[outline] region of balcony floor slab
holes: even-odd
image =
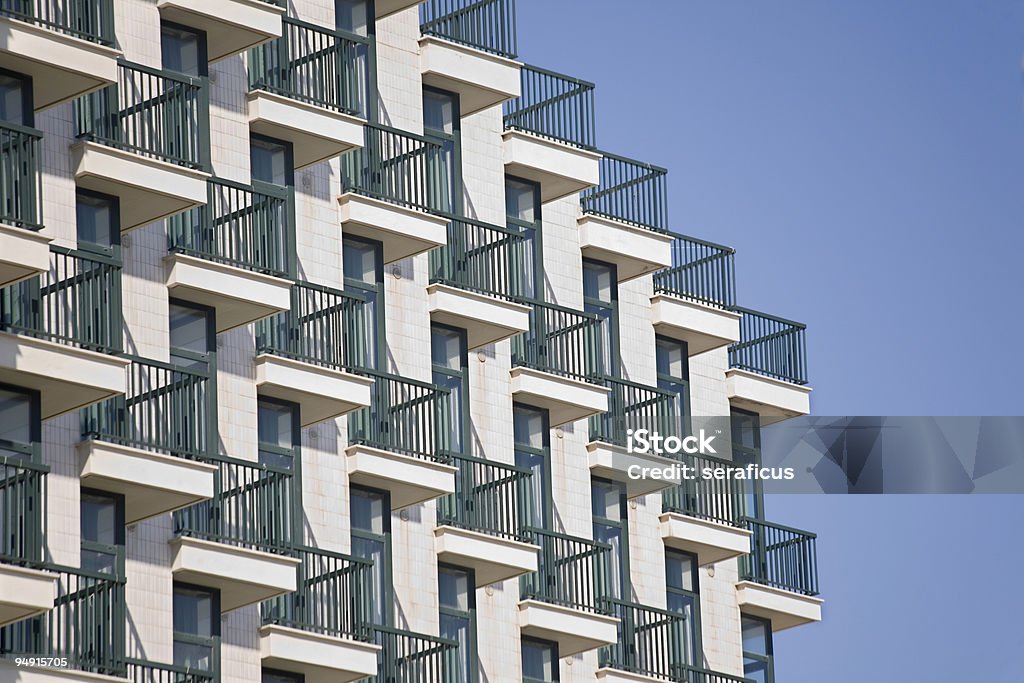
[[[454,326],[466,330],[467,348],[471,350],[500,341],[529,330],[529,310],[528,306],[443,284],[434,283],[427,286],[428,307],[432,322]]]
[[[57,596],[57,576],[51,573],[26,567],[0,563],[0,626],[16,622],[52,610]]]
[[[708,520],[701,519],[674,512],[666,512],[659,517],[661,538],[666,546],[694,554],[697,558],[698,566],[704,566],[741,556],[749,552],[751,531]]]
[[[597,152],[586,150],[558,141],[546,139],[537,135],[517,130],[507,130],[502,134],[505,171],[507,175],[525,179],[540,184],[541,202],[546,203],[570,196],[597,185],[600,181],[599,162],[601,155]]]
[[[513,397],[516,402],[547,410],[552,428],[589,417],[608,410],[608,397],[610,392],[608,388],[576,379],[518,366],[510,369],[511,388]]]
[[[725,372],[727,393],[731,406],[758,413],[762,426],[810,413],[809,396],[812,390],[809,386],[798,385],[737,368],[730,368]]]
[[[439,562],[473,569],[477,588],[513,578],[537,570],[539,548],[535,545],[451,526],[440,526],[434,529],[435,543],[435,550]]]
[[[381,648],[374,644],[271,624],[262,626],[259,631],[261,656],[263,667],[302,674],[306,683],[348,683],[375,675],[377,671],[377,657]]]
[[[774,632],[821,620],[822,599],[755,583],[750,581],[739,581],[736,585],[737,598],[740,609],[743,613],[770,620]]]
[[[0,225],[0,287],[4,287],[15,282],[35,276],[49,270],[50,253],[49,246],[52,239],[35,231],[6,225]]]
[[[631,472],[638,473],[645,469],[666,470],[679,463],[675,460],[662,456],[650,454],[629,453],[626,448],[604,442],[592,441],[586,445],[591,475],[625,484],[627,498],[631,499],[667,489],[680,483],[674,479],[641,478],[630,476]]]
[[[162,19],[204,31],[207,37],[209,62],[214,62],[242,52],[257,45],[281,36],[283,28],[281,19],[286,13],[286,8],[271,3],[258,0],[157,0],[157,5]]]
[[[617,641],[617,628],[619,620],[613,617],[542,602],[537,600],[524,600],[519,603],[519,623],[522,636],[557,642],[559,657],[566,657],[613,644]]]
[[[362,146],[364,138],[363,128],[364,120],[350,115],[261,90],[255,90],[248,94],[248,116],[250,130],[254,133],[290,142],[292,146],[294,168],[299,169],[338,156],[349,150]]]
[[[256,357],[256,384],[260,395],[292,402],[299,405],[301,421],[304,427],[344,415],[354,410],[370,405],[372,378],[270,354],[261,354]]]
[[[583,257],[616,265],[618,283],[622,283],[671,265],[671,236],[592,214],[584,214],[577,219],[580,235],[580,243]]]
[[[425,459],[404,455],[365,445],[352,445],[345,450],[350,483],[386,490],[390,492],[392,509],[398,509],[437,498],[455,492],[456,467]]]
[[[726,346],[740,340],[740,314],[708,305],[683,299],[679,297],[658,292],[651,299],[651,319],[657,334],[687,342],[688,356],[692,356]]]
[[[343,233],[381,242],[383,249],[383,260],[385,264],[406,258],[446,244],[447,238],[447,219],[350,192],[339,197],[339,212]]]
[[[420,68],[423,84],[457,93],[460,98],[460,116],[466,116],[521,96],[520,70],[522,66],[520,62],[432,36],[424,36],[419,40],[420,58]]]

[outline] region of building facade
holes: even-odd
[[[772,523],[759,490],[736,483],[675,483],[629,477],[630,465],[665,466],[669,457],[626,453],[627,430],[642,426],[682,435],[699,416],[730,417],[721,461],[758,462],[760,424],[809,412],[803,325],[737,306],[731,248],[670,231],[665,169],[606,151],[595,138],[594,84],[523,63],[517,52],[514,0],[17,0],[0,4],[0,679],[6,681],[116,681],[193,683],[566,681],[724,683],[772,681],[772,632],[820,619],[813,534]],[[716,457],[680,456],[713,466]]]

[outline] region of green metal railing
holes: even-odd
[[[182,368],[169,363],[135,356],[127,356],[130,360],[126,393],[81,410],[83,437],[195,459],[203,458],[212,453],[216,443],[216,400],[209,374],[193,368]]]
[[[421,34],[431,35],[505,57],[514,59],[517,55],[516,20],[515,0],[428,0],[420,5]]]
[[[682,416],[678,414],[678,396],[670,391],[618,378],[606,377],[601,382],[610,389],[608,412],[589,417],[590,437],[591,441],[600,441],[626,447],[629,430],[645,429],[666,436],[681,436]]]
[[[617,643],[599,650],[599,667],[607,667],[673,682],[677,664],[686,661],[687,624],[683,614],[620,600],[607,599],[608,612],[620,620],[617,629]]]
[[[729,347],[729,367],[741,369],[799,385],[807,385],[806,325],[741,307],[734,307],[735,311],[742,314],[740,325],[740,341]]]
[[[15,456],[0,455],[0,563],[33,564],[41,561],[45,538],[46,475],[51,470],[48,466]]]
[[[522,366],[541,371],[591,382],[599,382],[606,373],[602,326],[603,321],[596,315],[538,301],[530,301],[530,331],[511,338],[512,366]]]
[[[677,683],[758,683],[754,679],[722,673],[715,671],[695,666],[688,665],[684,663],[678,663],[673,666],[673,672],[671,680]]]
[[[14,284],[0,290],[0,329],[106,353],[118,353],[122,347],[121,265],[119,260],[89,252],[51,246],[50,268],[47,273]]]
[[[294,197],[292,188],[264,183],[255,183],[251,186],[219,178],[209,179],[207,204],[177,215],[167,221],[169,250],[241,268],[279,276],[288,276],[294,268]]]
[[[257,353],[267,353],[337,370],[365,366],[368,355],[364,299],[357,294],[297,280],[291,287],[291,310],[261,320],[256,323],[256,341]]]
[[[819,594],[816,551],[816,534],[747,517],[742,520],[743,526],[752,532],[750,554],[740,557],[740,578],[761,584],[810,596]]]
[[[80,39],[108,46],[114,46],[114,21],[113,0],[3,0],[0,4],[0,16],[6,16]]]
[[[448,389],[430,384],[360,367],[357,371],[374,379],[371,391],[371,405],[350,414],[349,425],[349,443],[365,445],[438,462],[446,463],[450,461],[448,438],[451,422],[450,393]]]
[[[581,194],[581,208],[584,213],[597,215],[657,232],[668,232],[667,199],[667,170],[654,165],[603,152],[600,162],[600,181],[597,187],[584,190]]]
[[[248,65],[250,90],[263,90],[299,101],[352,115],[360,115],[366,112],[367,58],[370,42],[368,38],[319,26],[289,17],[284,17],[282,37],[250,50]]]
[[[121,675],[133,683],[215,683],[217,676],[213,673],[193,670],[187,667],[130,658],[125,660],[125,670]]]
[[[378,672],[375,683],[449,683],[456,680],[458,643],[453,640],[378,625],[373,627],[374,642],[382,648],[378,654]]]
[[[511,299],[521,296],[524,279],[523,274],[526,263],[525,244],[522,234],[517,230],[502,227],[467,218],[453,218],[448,225],[446,246],[430,250],[430,282],[439,282],[468,290],[502,298]]]
[[[678,513],[691,517],[708,520],[734,526],[741,526],[743,517],[746,513],[744,501],[744,489],[742,481],[733,479],[705,479],[700,475],[707,469],[715,470],[737,466],[734,462],[699,454],[682,454],[678,457],[685,464],[693,468],[697,478],[693,480],[687,480],[662,492],[663,511]]]
[[[123,61],[118,63],[118,83],[76,100],[74,110],[78,136],[122,150],[194,169],[208,169],[210,165],[208,81],[205,77],[196,77]]]
[[[675,240],[672,244],[672,267],[653,273],[654,291],[727,309],[734,307],[736,302],[734,258],[735,252],[732,248],[684,235],[675,235]]]
[[[274,624],[332,636],[367,641],[373,638],[371,612],[372,561],[314,548],[301,546],[295,549],[301,563],[297,569],[297,590],[261,603],[262,624]]]
[[[47,563],[40,567],[57,576],[57,595],[53,608],[45,614],[5,626],[0,631],[0,656],[56,657],[68,659],[67,668],[99,674],[116,676],[123,675],[126,619],[124,579],[107,574]]]
[[[38,130],[8,122],[0,121],[0,222],[31,230],[42,229],[42,161],[41,157],[43,133]]]
[[[503,103],[504,128],[521,130],[588,150],[596,150],[594,94],[594,84],[562,74],[532,66],[522,66],[521,71],[521,96]]]
[[[210,500],[204,501],[174,513],[174,529],[177,534],[211,541],[283,554],[294,555],[293,544],[296,522],[296,494],[293,473],[289,470],[219,455],[207,461],[219,467],[214,476],[214,497]]]
[[[532,491],[530,487],[531,471],[514,466],[463,455],[455,455],[452,462],[458,468],[455,493],[439,499],[437,509],[437,525],[448,525],[514,540],[523,540],[527,537],[524,525],[525,513],[532,508],[522,499]]]
[[[341,156],[342,192],[353,192],[413,209],[446,215],[450,214],[452,181],[442,145],[422,136],[367,122],[364,126],[364,147],[350,151]]]
[[[532,527],[527,527],[526,540],[540,547],[537,571],[521,577],[520,582],[522,599],[532,599],[594,613],[609,614],[610,604],[604,599],[611,593],[608,581],[611,558],[611,546],[607,544]]]

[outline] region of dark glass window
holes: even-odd
[[[343,239],[343,260],[344,288],[360,295],[366,301],[363,305],[366,335],[364,346],[364,365],[374,370],[383,364],[384,338],[384,295],[382,249],[378,243],[347,237]]]
[[[281,186],[294,186],[292,151],[290,144],[261,137],[253,136],[250,139],[250,156],[251,176],[253,180]]]
[[[171,362],[182,367],[210,370],[211,357],[216,345],[212,311],[180,302],[171,302],[169,307],[170,349]]]
[[[193,76],[207,76],[207,65],[206,38],[205,33],[169,23],[161,23],[161,51],[163,68],[180,73]]]
[[[373,561],[372,613],[373,623],[380,625],[389,625],[391,620],[391,594],[392,586],[389,539],[390,527],[390,502],[386,493],[351,486],[350,491],[350,503],[352,555]]]
[[[362,36],[367,37],[372,21],[370,0],[336,0],[335,7],[336,27],[337,29]]]
[[[551,484],[548,416],[547,412],[518,404],[513,404],[513,418],[515,461],[516,466],[530,471],[532,475],[529,482],[520,493],[520,498],[523,517],[528,525],[544,529],[550,529],[552,503],[551,498]]]
[[[697,665],[697,654],[700,650],[700,623],[699,590],[697,574],[697,564],[695,556],[681,551],[666,549],[665,560],[667,591],[667,609],[685,615],[685,636],[680,644],[683,649],[678,659],[690,665]]]
[[[425,135],[441,145],[443,161],[448,172],[446,178],[450,183],[447,190],[441,189],[441,193],[448,197],[450,209],[454,214],[461,215],[461,161],[458,94],[424,88],[422,97]]]
[[[523,234],[525,242],[523,252],[523,278],[521,285],[523,295],[528,298],[540,298],[543,284],[543,261],[540,231],[541,221],[541,211],[539,186],[535,183],[506,176],[505,181],[506,216],[507,224],[510,229],[517,229]]]
[[[0,71],[0,120],[17,125],[33,126],[33,111],[30,81],[26,78]]]
[[[80,500],[81,566],[85,570],[123,576],[124,540],[124,506],[122,497],[100,492],[83,491]]]
[[[212,672],[217,670],[220,628],[220,617],[219,594],[214,590],[197,587],[175,584],[173,600],[173,635],[174,665]]]
[[[0,456],[32,457],[40,440],[40,424],[38,400],[34,393],[0,385]]]
[[[303,683],[305,679],[302,674],[262,670],[261,683]]]
[[[467,354],[465,335],[463,331],[438,325],[431,325],[432,383],[447,388],[450,392],[449,409],[451,414],[449,420],[450,428],[448,448],[452,451],[458,453],[464,452],[465,437],[468,430],[468,387]]]
[[[742,465],[753,464],[760,464],[761,460],[760,451],[760,433],[759,418],[758,414],[734,409],[730,414],[731,419],[732,459],[737,463]],[[742,513],[747,516],[760,518],[763,507],[763,490],[760,480],[743,480],[744,497]]]
[[[258,428],[258,457],[261,464],[289,470],[294,468],[299,445],[299,423],[297,406],[288,403],[261,399],[258,402],[257,424]]]
[[[595,478],[591,480],[593,527],[594,540],[611,546],[612,550],[610,561],[608,583],[613,597],[622,600],[628,598],[629,592],[627,524],[625,486],[620,483]]]
[[[526,638],[522,638],[521,643],[523,683],[557,683],[559,679],[558,654],[557,644],[552,642]]]
[[[583,259],[584,310],[602,318],[602,347],[604,372],[614,377],[619,377],[619,340],[617,306],[618,298],[615,266]]]
[[[688,432],[687,420],[690,414],[690,407],[688,373],[688,352],[687,343],[671,339],[658,337],[656,343],[657,384],[659,388],[672,392],[676,396],[672,413],[676,421],[677,434],[684,434]]]
[[[744,676],[751,679],[757,683],[772,683],[774,679],[773,672],[773,651],[771,626],[769,621],[744,615],[742,615],[742,632],[744,667]]]
[[[458,683],[470,683],[476,679],[475,606],[475,580],[471,572],[461,568],[438,566],[440,618],[440,637],[454,640],[459,643]]]
[[[76,194],[76,210],[77,238],[80,246],[88,246],[97,247],[105,251],[109,251],[120,243],[120,232],[118,202],[117,198],[79,190]]]

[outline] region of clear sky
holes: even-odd
[[[1018,415],[1024,413],[1024,365],[1018,360],[1024,333],[1021,298],[1024,293],[1024,0],[518,0],[519,51],[523,61],[596,82],[598,146],[669,168],[672,229],[736,247],[739,303],[807,323],[813,412],[820,415]],[[821,583],[826,600],[825,623],[781,633],[777,638],[777,683],[974,683],[1022,682],[1024,592],[1015,585],[1024,561],[1020,527],[1024,497],[864,497],[793,496],[766,501],[769,518],[818,532]]]

